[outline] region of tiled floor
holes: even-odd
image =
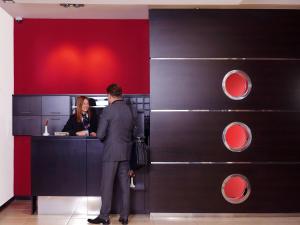
[[[146,215],[134,215],[130,217],[129,223],[132,225],[203,225],[300,225],[300,216],[290,214],[292,215],[286,216],[271,215],[263,216],[233,216],[223,215],[207,216],[207,215],[194,218],[161,218],[150,219],[150,216]],[[0,211],[0,225],[86,225],[87,216],[83,215],[64,216],[54,215],[53,216],[47,215],[31,215],[31,205],[30,201],[14,201],[6,208]],[[112,224],[119,224],[117,215],[112,215],[111,220]]]

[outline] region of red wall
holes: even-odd
[[[19,136],[14,138],[14,192],[16,196],[27,196],[31,194],[31,183],[30,162],[30,155],[31,141],[30,137],[26,136]]]
[[[58,20],[36,19],[26,19],[21,23],[15,23],[14,35],[15,41],[15,80],[14,94],[94,94],[105,93],[106,86],[113,82],[119,83],[123,88],[125,94],[149,94],[149,31],[148,20]],[[15,137],[15,195],[19,196],[30,195],[30,137]]]

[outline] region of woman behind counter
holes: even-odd
[[[97,126],[97,118],[91,112],[88,98],[84,96],[78,96],[76,100],[76,105],[77,107],[75,113],[71,115],[68,121],[64,127],[62,131],[64,132],[68,132],[72,136],[96,136]]]

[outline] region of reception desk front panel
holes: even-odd
[[[86,137],[88,138],[76,137],[32,137],[31,158],[32,197],[45,196],[82,196],[101,197],[100,186],[101,182],[106,182],[101,178],[102,170],[102,158],[103,145],[98,138]],[[147,178],[147,171],[144,169],[136,171],[135,184],[136,188],[132,189],[131,196],[131,209],[132,213],[146,213],[148,209],[147,207],[148,203],[146,196],[148,191]],[[117,181],[114,191],[113,211],[118,212],[121,205],[121,199],[120,197],[121,191]]]
[[[87,167],[86,154],[86,138],[70,137],[65,138],[49,137],[32,137],[31,165],[32,185],[32,196],[81,196],[86,195],[86,181],[87,183],[86,174]]]

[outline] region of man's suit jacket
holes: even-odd
[[[103,158],[102,156],[103,161],[107,161],[111,162],[118,161],[129,161],[132,147],[132,138],[133,134],[134,122],[133,114],[131,110],[127,104],[122,100],[117,100],[110,105],[104,109],[100,117],[97,133],[97,135],[103,143],[104,141]]]

